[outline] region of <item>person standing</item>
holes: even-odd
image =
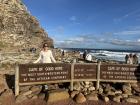
[[[139,62],[138,63],[138,58],[137,54],[134,54],[133,57],[133,64],[138,64]]]
[[[87,52],[87,50],[85,50],[83,54],[83,59],[86,60]]]
[[[125,63],[128,64],[129,55],[127,54],[126,53],[125,59]]]
[[[131,54],[130,53],[127,61],[127,64],[133,64],[133,55]]]
[[[40,53],[39,58],[35,61],[32,63],[55,63],[56,61],[53,56],[52,51],[48,49],[48,47],[47,43],[44,43],[43,46],[43,48],[41,52]]]
[[[89,52],[86,56],[86,58],[85,58],[88,63],[91,63],[92,61],[92,56]]]

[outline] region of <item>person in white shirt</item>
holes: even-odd
[[[92,56],[89,52],[86,56],[86,61],[91,62],[92,62]]]
[[[56,61],[53,56],[52,51],[48,49],[48,46],[45,42],[43,45],[43,49],[40,53],[39,58],[35,61],[32,63],[55,63]]]

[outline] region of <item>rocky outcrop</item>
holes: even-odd
[[[19,51],[32,48],[33,47],[37,48],[41,46],[41,45],[45,40],[51,46],[53,46],[53,42],[52,39],[49,38],[47,33],[40,27],[39,23],[35,17],[30,14],[27,10],[27,9],[24,4],[23,4],[21,0],[0,0],[0,37],[0,50],[13,51]]]

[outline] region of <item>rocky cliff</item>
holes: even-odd
[[[49,38],[47,33],[40,27],[39,23],[35,17],[30,14],[27,10],[27,9],[24,4],[23,4],[21,0],[0,0],[0,50],[3,51],[21,51],[27,49],[27,50],[33,47],[37,48],[41,46],[41,44],[46,40],[49,45],[49,46],[53,47],[53,42],[51,38]]]

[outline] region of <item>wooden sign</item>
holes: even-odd
[[[15,95],[18,95],[19,93],[19,86],[24,85],[31,85],[40,84],[53,83],[66,82],[70,82],[71,88],[72,91],[73,89],[73,82],[76,81],[96,81],[96,88],[98,91],[100,82],[138,82],[136,81],[140,80],[140,66],[136,65],[117,64],[104,64],[102,65],[99,61],[98,64],[88,63],[79,64],[77,63],[70,64],[66,63],[57,63],[39,64],[21,64],[17,66],[16,67],[15,86]]]
[[[132,81],[130,80],[135,81],[140,80],[140,69],[138,65],[133,65],[119,64],[113,64],[115,65],[111,64],[107,64],[109,65],[101,65],[101,69],[100,76],[101,79],[106,81],[109,80],[114,80],[118,81],[116,80],[120,81],[118,80],[125,81]]]
[[[88,63],[90,64],[86,63],[88,64],[75,64],[74,67],[74,79],[96,79],[97,77],[97,65],[95,64]]]
[[[19,83],[21,84],[30,83],[34,84],[35,83],[37,84],[41,82],[41,83],[44,82],[48,83],[51,82],[63,81],[67,82],[65,81],[70,81],[71,77],[70,73],[71,69],[71,64],[57,63],[49,63],[47,64],[23,64],[19,65]]]

